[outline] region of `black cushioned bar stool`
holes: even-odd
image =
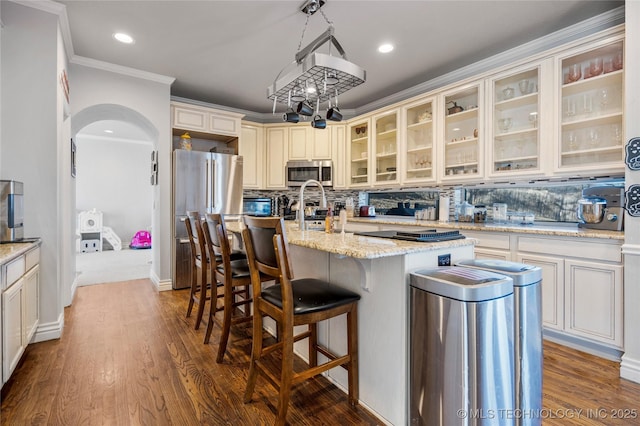
[[[290,397],[291,387],[339,365],[348,370],[348,399],[351,406],[358,405],[358,354],[357,331],[357,307],[360,296],[322,280],[310,278],[293,279],[291,262],[282,218],[261,218],[244,216],[245,228],[242,233],[251,275],[254,306],[253,327],[253,343],[249,375],[244,399],[246,404],[251,400],[258,374],[264,376],[279,392],[276,425],[284,425]],[[347,354],[339,357],[317,342],[317,323],[346,313],[347,331]],[[293,342],[308,338],[309,352],[309,368],[301,372],[294,372],[293,367]],[[263,348],[263,318],[266,314],[278,323],[280,341]],[[268,368],[265,357],[281,353],[279,376]],[[279,279],[281,283],[261,289],[264,276]],[[307,330],[294,336],[294,326],[307,325]],[[330,359],[326,363],[318,365],[318,352]]]
[[[222,311],[223,315],[220,341],[218,347],[216,362],[221,363],[225,354],[231,325],[244,322],[251,321],[251,309],[250,286],[251,282],[250,273],[246,258],[233,260],[228,236],[222,216],[218,214],[207,214],[202,222],[202,229],[208,253],[210,259],[215,259],[210,264],[210,275],[219,284],[215,287],[216,295],[216,303],[212,303],[208,320],[204,343],[208,345],[213,328],[215,313]],[[242,306],[244,311],[241,316],[234,316],[235,309]],[[222,306],[218,306],[217,300],[222,299]]]

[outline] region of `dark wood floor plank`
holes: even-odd
[[[188,290],[157,293],[148,279],[82,287],[78,289],[73,305],[65,310],[65,329],[61,339],[29,345],[20,364],[2,391],[1,425],[188,425],[203,424],[207,425],[272,424],[276,414],[277,392],[263,380],[259,380],[251,402],[244,405],[243,400],[251,347],[251,325],[246,324],[233,327],[224,363],[216,364],[215,357],[221,327],[215,325],[210,344],[203,345],[204,327],[194,331],[193,318],[185,318]],[[640,385],[619,378],[619,364],[545,341],[544,380],[544,425],[640,425]],[[292,394],[287,420],[294,425],[376,425],[382,423],[361,407],[354,409],[348,406],[346,395],[322,376],[296,386]],[[625,409],[638,411],[636,418],[612,419],[613,415]]]

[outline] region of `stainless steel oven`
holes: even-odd
[[[333,186],[332,177],[333,179],[333,169],[331,160],[314,160],[310,161],[289,161],[286,165],[286,172],[287,186],[294,187],[299,187],[306,181],[311,179],[319,181],[324,186]]]

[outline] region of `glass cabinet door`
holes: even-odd
[[[393,112],[373,117],[373,123],[375,131],[375,139],[373,143],[375,163],[376,168],[375,173],[374,184],[382,184],[397,183],[398,149],[398,131],[397,120],[398,116],[397,112]]]
[[[360,122],[349,125],[349,164],[348,173],[350,186],[363,186],[369,184],[369,120]]]
[[[402,165],[404,163],[402,179],[403,182],[417,182],[430,181],[435,179],[434,168],[434,150],[433,145],[435,128],[433,119],[434,107],[433,100],[429,99],[413,104],[403,108],[405,120],[405,132],[406,144],[404,145]]]
[[[623,41],[616,41],[588,51],[578,52],[561,60],[560,67],[562,73],[561,98],[561,129],[558,168],[562,170],[596,170],[600,172],[611,170],[624,170],[623,155],[624,132],[623,109],[624,102],[623,77]]]
[[[477,178],[480,171],[479,163],[481,150],[479,137],[480,133],[479,125],[480,121],[478,104],[481,105],[480,94],[480,88],[477,84],[466,89],[453,93],[445,95],[443,104],[445,121],[444,132],[444,174],[443,179]]]
[[[493,106],[492,139],[492,146],[490,150],[491,160],[491,174],[496,175],[532,173],[540,172],[541,168],[540,159],[540,141],[539,124],[542,112],[540,106],[538,87],[540,80],[540,68],[524,70],[511,75],[493,80],[491,97]]]

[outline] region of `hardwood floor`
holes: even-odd
[[[65,310],[65,329],[61,339],[30,345],[11,379],[2,390],[1,425],[195,425],[246,425],[271,424],[276,414],[277,393],[265,380],[259,380],[251,404],[242,403],[251,345],[249,324],[233,329],[224,363],[216,365],[215,357],[220,328],[215,326],[210,345],[202,344],[204,329],[193,330],[194,317],[185,318],[188,290],[157,293],[148,279],[79,287],[73,305]],[[618,378],[618,364],[545,341],[544,402],[543,425],[640,425],[640,385]],[[362,408],[351,409],[343,392],[321,377],[294,387],[287,419],[293,425],[372,425],[381,423]],[[611,418],[618,414],[628,416],[620,420]]]

